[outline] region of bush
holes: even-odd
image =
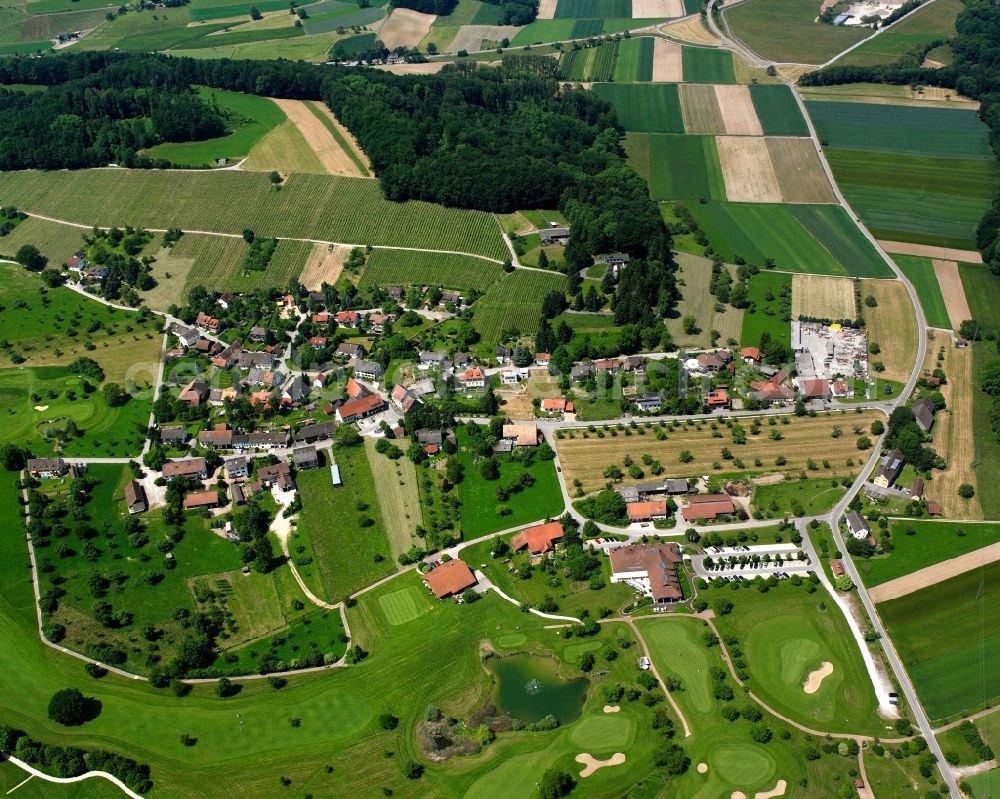
[[[539,791],[542,799],[559,799],[566,796],[575,788],[576,784],[575,780],[566,772],[556,768],[550,768],[545,771],[539,784]]]
[[[79,689],[71,688],[66,688],[58,691],[51,697],[48,708],[48,717],[60,724],[67,726],[78,726],[91,719],[94,715],[91,707],[93,700],[88,700]]]

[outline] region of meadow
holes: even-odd
[[[654,39],[650,37],[637,37],[623,40],[619,43],[613,78],[616,82],[647,81],[652,80]]]
[[[737,37],[762,57],[781,62],[821,64],[870,34],[869,30],[828,25],[816,21],[817,7],[808,0],[752,0],[725,12],[725,16]]]
[[[932,4],[917,9],[898,21],[880,35],[837,60],[837,65],[852,65],[867,66],[892,63],[901,59],[908,51],[939,39],[947,39],[955,34],[955,19],[964,7],[960,0],[937,0]]]
[[[905,382],[909,378],[917,357],[918,341],[917,315],[904,285],[898,281],[876,280],[864,282],[861,293],[866,302],[869,295],[874,297],[878,304],[876,308],[865,308],[865,320],[868,333],[869,347],[876,342],[880,346],[880,352],[871,356],[871,369],[877,361],[885,365],[884,371],[874,370],[873,376],[895,381]]]
[[[632,5],[631,0],[559,0],[556,7],[554,19],[576,19],[627,18],[632,16]]]
[[[12,260],[19,248],[26,244],[33,244],[47,258],[51,267],[60,267],[83,246],[83,237],[90,232],[80,228],[30,217],[20,222],[10,233],[0,239],[0,251],[4,258]]]
[[[537,330],[541,309],[541,302],[545,294],[552,291],[565,291],[565,277],[558,273],[547,274],[522,270],[516,270],[492,284],[474,305],[472,325],[486,343],[498,342],[505,331],[516,330],[525,335],[533,335]]]
[[[130,224],[137,227],[190,229],[238,234],[248,226],[260,236],[315,238],[349,244],[395,245],[473,253],[502,261],[508,255],[495,220],[488,213],[450,209],[424,202],[392,203],[384,199],[376,180],[325,175],[292,174],[278,192],[265,174],[234,171],[193,172],[111,169],[98,169],[73,172],[10,172],[0,175],[1,202],[81,224],[106,226]]]
[[[792,278],[788,273],[768,272],[759,272],[748,280],[748,297],[751,305],[744,312],[740,343],[744,346],[757,346],[763,333],[767,331],[774,340],[783,341],[788,334],[789,320],[785,318],[791,311],[791,299],[790,294]],[[782,311],[782,293],[788,290],[789,298],[783,302],[788,310]]]
[[[864,559],[855,559],[855,563],[867,586],[872,587],[941,562],[987,546],[1000,540],[1000,523],[957,522],[895,519],[889,524],[894,548],[888,555]],[[915,533],[909,534],[911,528]]]
[[[751,85],[749,89],[753,104],[766,136],[808,136],[808,128],[789,87],[774,85]]]
[[[824,480],[816,478],[787,480],[781,482],[755,486],[753,490],[754,518],[787,518],[793,516],[818,514],[828,512],[844,494],[846,489],[835,479]]]
[[[985,328],[1000,332],[1000,286],[996,276],[986,267],[981,265],[967,264],[959,264],[959,269],[965,293],[973,318]]]
[[[1000,605],[991,599],[1000,576],[1000,562],[995,562],[905,596],[879,604],[878,610],[906,667],[928,714],[933,720],[943,720],[964,712],[975,711],[993,702],[1000,693],[1000,669],[996,666],[1000,653]]]
[[[596,84],[592,89],[598,97],[610,103],[614,107],[620,124],[628,131],[656,133],[684,133],[684,127],[677,84]]]
[[[708,136],[628,133],[626,148],[635,167],[646,177],[649,184],[651,198],[655,200],[687,200],[696,201],[702,198],[725,200],[725,186],[714,137]],[[642,169],[640,165],[648,162],[648,171]]]
[[[322,597],[331,602],[335,602],[396,570],[379,501],[374,478],[364,446],[334,449],[334,458],[340,470],[343,486],[333,487],[329,469],[321,468],[300,473],[296,479],[303,506],[299,516],[298,531],[311,542],[318,574],[324,590]],[[364,518],[372,522],[366,526],[361,523]]]
[[[421,510],[418,493],[415,466],[409,458],[403,457],[393,460],[377,452],[374,438],[365,438],[365,449],[372,472],[388,541],[394,558],[421,544],[415,532],[417,525],[422,523]]]
[[[893,255],[893,260],[914,286],[921,304],[928,326],[944,329],[950,329],[951,325],[939,284],[930,258],[917,256]]]
[[[724,426],[716,422],[673,423],[660,428],[666,434],[658,440],[654,430],[641,425],[637,430],[609,428],[607,432],[600,428],[593,432],[577,430],[556,441],[565,482],[570,486],[579,478],[585,491],[600,490],[608,480],[602,474],[612,464],[622,465],[627,454],[637,463],[645,453],[660,461],[671,476],[696,476],[714,472],[726,474],[757,475],[806,471],[818,477],[830,477],[854,473],[860,464],[854,436],[847,433],[855,424],[867,429],[875,418],[885,418],[882,414],[868,410],[861,414],[843,413],[795,419],[786,424],[777,421],[772,427],[766,415],[758,435],[750,434],[748,421],[742,424],[747,430],[747,445],[734,445]],[[746,463],[743,469],[721,457],[721,449],[728,446],[735,458],[744,458]],[[838,438],[831,436],[835,425],[844,428],[845,434]],[[685,451],[694,457],[684,464],[678,455]],[[650,478],[626,478],[620,482],[624,485]],[[771,439],[771,430],[778,430],[781,439]],[[787,461],[779,467],[775,462],[782,455]],[[809,470],[809,461],[814,459],[817,470]],[[822,466],[821,458],[829,461],[829,467]],[[755,456],[761,459],[759,466],[751,459]],[[722,438],[713,437],[716,431],[722,431]]]
[[[447,288],[484,291],[505,277],[498,264],[469,256],[397,250],[377,249],[369,255],[360,283],[360,287],[381,286],[435,285]]]
[[[685,82],[721,84],[728,83],[736,83],[733,66],[733,57],[731,52],[727,50],[693,47],[684,47],[682,51],[683,73]]]
[[[973,409],[973,434],[974,452],[973,467],[976,477],[976,483],[981,486],[995,485],[1000,478],[1000,444],[992,428],[992,418],[993,402],[990,396],[986,395],[977,384],[972,391]],[[1000,492],[984,491],[978,494],[984,517],[994,519],[1000,518]],[[995,357],[987,344],[974,344],[973,349],[973,373],[978,375],[985,365]]]

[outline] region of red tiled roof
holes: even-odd
[[[720,515],[734,513],[735,507],[731,498],[724,494],[714,494],[712,495],[695,495],[687,498],[687,505],[683,511],[684,520],[705,519],[712,519]]]
[[[207,490],[188,494],[184,499],[183,506],[186,509],[214,506],[218,504],[218,493],[214,490]]]
[[[667,501],[642,501],[627,503],[627,510],[630,522],[645,521],[657,517],[666,516],[668,511],[667,505]]]
[[[373,411],[383,406],[384,402],[380,396],[376,394],[371,394],[344,404],[337,411],[341,419],[346,421]]]
[[[527,547],[532,554],[540,554],[550,550],[554,547],[555,543],[563,538],[564,530],[560,522],[551,522],[526,528],[511,539],[511,545],[515,552]]]
[[[423,578],[432,591],[440,600],[456,594],[476,584],[476,578],[465,562],[459,559],[454,559],[445,562],[424,575]]]
[[[741,349],[741,357],[746,358],[751,358],[752,360],[759,361],[761,360],[761,354],[759,348],[755,347],[745,347]]]

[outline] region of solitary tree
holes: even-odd
[[[34,245],[26,244],[19,248],[15,256],[15,260],[25,268],[32,271],[41,271],[47,265],[47,260]]]
[[[66,688],[58,691],[51,697],[48,709],[48,715],[50,719],[66,726],[77,726],[88,720],[88,701],[79,689],[71,688]]]
[[[539,787],[540,794],[545,799],[559,799],[566,796],[575,788],[576,784],[575,780],[566,772],[557,768],[548,768],[543,775]]]

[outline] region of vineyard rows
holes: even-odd
[[[231,283],[235,277],[247,245],[242,239],[185,234],[174,247],[171,254],[175,259],[195,259],[188,272],[184,287],[184,294],[190,288],[196,285],[201,285],[209,289],[225,290],[232,288]]]
[[[552,291],[565,291],[566,286],[565,277],[559,273],[548,274],[523,270],[517,270],[492,285],[474,305],[473,325],[485,342],[499,341],[503,331],[515,329],[522,334],[533,335],[537,332],[542,300],[545,294]]]
[[[244,274],[238,265],[235,273],[229,273],[225,287],[233,291],[244,292],[263,286],[284,289],[292,278],[297,278],[301,273],[314,245],[306,242],[280,240],[265,271],[250,271]]]
[[[292,174],[279,189],[272,186],[266,174],[235,171],[172,171],[100,169],[69,172],[12,172],[0,174],[0,205],[15,205],[23,210],[89,225],[192,229],[239,234],[246,227],[263,236],[308,238],[352,244],[390,245],[469,252],[501,260],[508,256],[496,220],[488,213],[455,209],[422,202],[393,203],[385,199],[376,180],[325,175]]]
[[[369,257],[360,283],[360,287],[377,286],[438,285],[446,288],[486,290],[504,276],[500,266],[474,257],[420,252],[376,249]]]
[[[83,244],[83,237],[88,231],[70,226],[32,218],[28,218],[20,222],[7,236],[0,238],[0,254],[11,259],[20,247],[26,244],[34,244],[55,268],[63,265]]]

